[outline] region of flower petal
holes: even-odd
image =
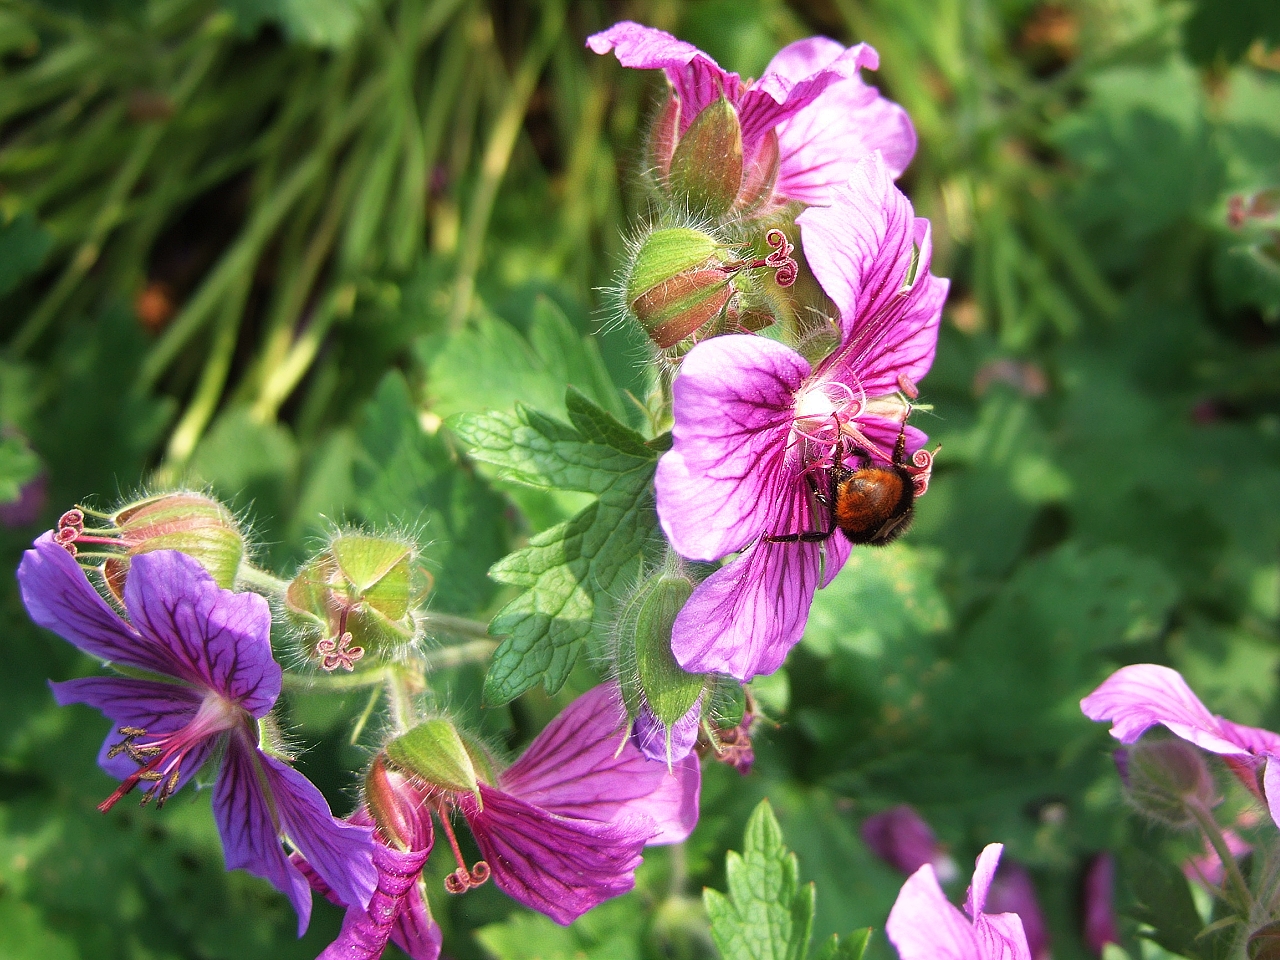
[[[1264,731],[1232,724],[1228,727],[1208,710],[1176,671],[1160,665],[1137,664],[1121,668],[1081,701],[1081,710],[1091,720],[1112,722],[1111,734],[1123,743],[1133,743],[1152,726],[1163,725],[1176,735],[1208,751],[1228,755],[1252,754],[1256,738],[1266,734],[1261,743],[1276,735]]]
[[[669,772],[665,763],[648,759],[626,739],[627,720],[617,688],[604,683],[581,695],[557,715],[499,780],[500,788],[511,795],[558,816],[602,822],[650,819],[652,832],[648,843],[668,843],[688,836],[697,820],[697,800],[700,787],[699,763],[679,763]]]
[[[265,716],[278,698],[282,683],[282,669],[273,659],[270,643],[271,614],[266,599],[255,593],[238,593],[220,588],[198,560],[177,551],[161,550],[133,557],[123,599],[133,623],[146,640],[155,645],[170,664],[165,673],[213,690],[236,702],[255,717]]]
[[[303,873],[286,856],[280,842],[271,809],[258,774],[257,751],[234,735],[230,739],[213,792],[212,803],[214,815],[222,842],[226,869],[243,869],[268,881],[290,899],[299,918],[299,937],[305,932],[311,913],[311,888]]]
[[[481,784],[482,810],[470,794],[461,795],[458,801],[497,886],[516,900],[565,926],[602,901],[633,889],[634,871],[641,861],[640,852],[653,829],[647,818],[637,821],[620,820],[608,823],[557,817],[503,791]]]
[[[974,934],[980,945],[981,957],[985,960],[1033,960],[1021,918],[1013,912],[993,915],[982,915],[974,924]]]
[[[109,774],[121,780],[138,770],[138,764],[124,752],[112,757],[107,756],[124,738],[118,731],[119,726],[143,728],[151,736],[170,734],[185,727],[195,716],[202,702],[202,695],[191,687],[138,679],[115,677],[94,677],[49,684],[60,707],[77,702],[99,709],[115,726],[105,739],[99,753],[98,764]],[[183,769],[174,793],[200,769],[218,738],[212,736],[205,744],[191,749],[183,759]]]
[[[931,865],[921,866],[904,884],[886,921],[885,932],[902,960],[986,960],[980,951],[968,920],[945,898]]]
[[[668,728],[646,705],[642,705],[639,713],[633,722],[630,740],[650,760],[670,765],[688,756],[697,739],[702,709],[702,700],[700,696],[691,709]]]
[[[756,675],[772,673],[783,663],[789,651],[801,638],[820,576],[822,551],[821,543],[779,543],[758,541],[740,556],[719,569],[697,587],[672,626],[672,652],[685,671],[726,673],[745,683]]]
[[[663,69],[681,103],[681,127],[683,132],[702,109],[719,97],[722,92],[735,104],[742,85],[738,74],[725,71],[711,58],[693,45],[679,40],[666,32],[629,21],[624,21],[587,39],[587,46],[596,54],[605,54],[612,50],[623,67],[642,69]]]
[[[407,896],[415,886],[430,850],[402,852],[376,842],[373,846],[373,863],[377,872],[377,883],[367,909],[352,907],[347,910],[338,938],[321,953],[316,960],[379,960],[406,904]]]
[[[412,960],[438,960],[442,946],[442,931],[431,915],[425,896],[422,881],[420,880],[410,888],[405,898],[403,908],[396,920],[391,940]]]
[[[51,533],[44,533],[24,554],[17,573],[22,599],[32,620],[38,625],[54,632],[83,651],[102,660],[116,662],[153,672],[168,672],[169,659],[145,642],[106,602],[91,585],[84,571],[66,549],[54,542]]]
[[[686,356],[674,384],[673,447],[659,459],[656,477],[657,509],[665,533],[678,554],[694,560],[714,560],[741,549],[763,532],[775,532],[797,509],[796,499],[804,499],[805,488],[788,447],[794,415],[795,394],[811,370],[800,354],[775,341],[755,336],[729,335],[702,342]]]
[[[994,843],[986,846],[977,859],[971,882],[966,895],[965,910],[971,918],[976,918],[983,913],[990,888],[996,873],[1003,850],[1003,844]]]
[[[323,795],[306,777],[277,758],[259,752],[258,758],[272,797],[282,833],[304,856],[316,872],[345,904],[367,906],[379,880],[372,860],[375,846],[371,827],[335,820]]]

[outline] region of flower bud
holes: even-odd
[[[1280,960],[1280,921],[1274,921],[1259,928],[1252,933],[1247,940],[1246,953],[1249,960]]]
[[[348,670],[367,653],[374,659],[384,659],[402,652],[417,639],[417,624],[412,611],[414,569],[414,549],[402,540],[359,534],[342,534],[332,540],[327,550],[314,557],[297,574],[285,593],[286,607],[307,638],[309,651],[328,672],[341,666]]]
[[[1134,805],[1142,812],[1174,828],[1187,828],[1196,823],[1192,805],[1206,811],[1216,803],[1216,793],[1212,776],[1200,752],[1185,741],[1170,739],[1142,740],[1128,750],[1127,792]]]
[[[637,747],[647,756],[671,763],[688,755],[696,740],[707,681],[706,675],[687,673],[679,667],[671,651],[671,630],[676,617],[692,593],[693,581],[675,569],[669,569],[645,581],[625,605],[615,625],[614,640],[620,687],[628,715],[634,721],[632,737]]]
[[[421,723],[388,743],[385,748],[386,755],[396,767],[435,787],[452,793],[471,792],[480,803],[479,782],[470,751],[452,723],[443,719],[433,719]]]
[[[55,539],[84,562],[102,560],[103,579],[117,600],[122,599],[131,557],[158,550],[178,550],[198,560],[219,586],[230,589],[235,584],[245,552],[245,539],[232,513],[221,503],[205,495],[186,491],[178,491],[149,497],[127,505],[112,515],[90,515],[106,523],[101,527],[86,526],[86,512],[78,508],[67,511],[60,519]]]
[[[720,217],[731,209],[738,195],[743,180],[743,148],[741,128],[736,108],[722,95],[701,111],[681,138],[672,155],[667,182],[673,201],[693,214]]]
[[[420,850],[429,846],[432,839],[432,830],[425,802],[426,796],[405,773],[387,766],[385,754],[381,753],[375,757],[365,778],[365,804],[385,838],[404,849]]]
[[[723,269],[722,244],[705,232],[689,228],[666,228],[653,231],[645,238],[636,251],[626,285],[626,303],[652,341],[661,349],[668,349],[696,332],[719,314],[733,297],[732,273]]]
[[[931,864],[940,882],[946,883],[958,877],[958,867],[937,839],[929,824],[909,805],[903,804],[867,817],[861,828],[861,838],[878,858],[905,874],[911,874],[926,864]]]
[[[681,107],[679,99],[673,93],[668,99],[662,110],[655,118],[649,132],[647,147],[649,162],[654,173],[660,180],[665,181],[669,175],[673,155],[679,134]]]

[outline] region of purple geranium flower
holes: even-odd
[[[887,920],[885,931],[902,960],[1032,960],[1021,920],[1013,913],[989,915],[984,912],[987,898],[1003,848],[1001,844],[990,844],[977,859],[963,914],[946,899],[931,865],[925,864],[905,882]]]
[[[99,808],[105,811],[141,782],[149,784],[142,802],[155,798],[158,806],[184,785],[209,758],[222,755],[213,790],[213,806],[228,869],[242,868],[269,881],[289,897],[299,917],[299,934],[306,929],[311,907],[309,884],[282,849],[282,837],[305,855],[320,876],[347,901],[367,904],[375,883],[370,829],[335,821],[322,794],[305,777],[261,748],[258,721],[271,710],[281,690],[283,672],[270,653],[270,610],[262,596],[220,589],[197,560],[175,551],[159,551],[134,557],[123,599],[129,622],[107,605],[72,556],[46,532],[24,556],[18,574],[22,597],[32,619],[91,655],[149,677],[95,677],[50,684],[59,704],[84,703],[101,710],[118,727],[103,744],[98,763],[123,783]]]
[[[793,43],[778,53],[758,81],[744,81],[736,74],[725,71],[699,49],[662,31],[625,21],[587,39],[587,45],[599,55],[613,50],[624,67],[664,70],[680,106],[680,134],[706,106],[723,94],[738,111],[743,141],[743,160],[748,167],[771,132],[777,136],[780,166],[774,194],[780,199],[816,203],[830,203],[831,192],[849,179],[858,160],[880,149],[893,176],[899,176],[913,157],[917,138],[905,111],[862,82],[858,70],[878,68],[877,52],[863,43],[847,48],[825,37],[815,37]]]
[[[1211,714],[1178,673],[1170,668],[1152,664],[1137,664],[1121,668],[1080,702],[1083,712],[1091,720],[1112,722],[1111,734],[1125,744],[1135,743],[1151,726],[1162,725],[1178,737],[1204,750],[1221,755],[1232,770],[1252,792],[1267,803],[1273,820],[1280,826],[1280,735],[1266,730],[1240,725]],[[1263,775],[1260,788],[1258,775],[1260,771]]]
[[[837,449],[850,461],[871,458],[888,463],[910,407],[904,398],[931,367],[947,282],[929,274],[930,244],[928,221],[914,217],[909,201],[895,187],[879,153],[861,160],[850,183],[834,192],[832,206],[808,208],[798,219],[807,260],[840,313],[841,345],[815,369],[798,352],[774,340],[748,335],[721,336],[699,343],[684,359],[674,386],[673,447],[659,461],[656,478],[657,508],[663,529],[675,550],[686,558],[711,562],[741,550],[741,554],[701,583],[676,619],[672,632],[673,655],[686,671],[727,673],[741,680],[776,670],[802,634],[815,590],[831,581],[847,559],[852,544],[838,535],[823,543],[771,541],[765,538],[827,529],[826,509],[813,497],[813,480],[833,468]],[[931,456],[922,450],[926,436],[905,427],[906,451],[912,455],[919,494],[926,488]]]
[[[577,698],[542,731],[517,762],[496,777],[496,784],[480,784],[480,803],[469,793],[455,798],[479,846],[496,884],[511,897],[565,925],[598,903],[632,889],[643,846],[682,842],[697,823],[700,766],[692,754],[672,766],[646,758],[627,736],[627,718],[611,685],[601,685]]]

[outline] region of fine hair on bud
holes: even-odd
[[[1213,776],[1200,750],[1183,740],[1158,737],[1146,737],[1128,750],[1126,795],[1136,809],[1149,817],[1174,829],[1189,829],[1197,826],[1197,814],[1211,810],[1219,800]]]

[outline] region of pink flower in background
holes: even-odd
[[[1114,857],[1107,851],[1094,856],[1088,867],[1084,878],[1082,894],[1083,904],[1083,935],[1088,948],[1097,956],[1101,956],[1106,943],[1120,943],[1114,904],[1114,876],[1115,870]]]
[[[958,872],[956,864],[939,843],[932,829],[911,806],[903,804],[870,816],[864,822],[861,829],[861,838],[879,858],[903,873],[911,874],[927,863],[931,865],[938,880],[945,884],[957,878]]]
[[[946,899],[931,865],[925,864],[905,882],[888,918],[884,931],[903,960],[1032,960],[1021,920],[1015,913],[989,914],[985,912],[989,893],[1003,848],[1001,844],[990,844],[978,858],[963,913]]]
[[[692,672],[720,672],[744,681],[776,670],[801,636],[816,589],[830,582],[846,561],[852,544],[840,535],[820,542],[774,542],[765,538],[827,529],[829,516],[813,496],[812,479],[833,467],[835,450],[844,450],[844,465],[864,458],[889,463],[908,408],[899,391],[911,391],[931,367],[947,282],[931,276],[928,222],[915,217],[908,201],[895,186],[879,153],[861,160],[850,183],[835,192],[832,207],[811,207],[798,218],[806,255],[820,283],[840,310],[841,345],[815,369],[797,352],[775,340],[745,334],[716,337],[698,344],[684,359],[674,385],[673,446],[659,461],[656,477],[657,509],[666,537],[680,556],[708,562],[741,552],[697,587],[673,625],[672,648],[679,665]],[[906,428],[906,449],[917,471],[916,493],[925,490],[931,458],[921,450],[926,438],[917,429]]]
[[[319,875],[348,903],[368,904],[375,882],[370,828],[334,820],[322,793],[295,769],[262,749],[257,721],[271,710],[282,689],[282,671],[271,655],[269,606],[262,596],[221,589],[198,561],[178,551],[162,550],[134,557],[123,597],[128,622],[105,603],[69,552],[47,532],[25,553],[17,573],[23,600],[32,619],[91,655],[148,677],[92,677],[51,684],[58,704],[83,703],[97,708],[118,727],[105,740],[98,760],[103,769],[124,782],[99,808],[104,812],[136,786],[147,784],[143,802],[163,803],[211,759],[219,765],[211,800],[228,869],[242,868],[269,881],[290,898],[299,918],[299,936],[307,927],[312,903],[309,883],[282,849],[282,839],[304,854]]]
[[[1266,730],[1241,725],[1211,714],[1176,671],[1160,665],[1138,664],[1121,668],[1080,702],[1082,710],[1090,720],[1112,722],[1111,734],[1125,744],[1135,743],[1150,727],[1161,725],[1178,737],[1204,750],[1221,755],[1245,785],[1267,803],[1273,820],[1280,825],[1280,735]]]
[[[680,134],[685,132],[699,112],[723,94],[737,110],[742,132],[744,162],[749,165],[771,132],[777,136],[780,166],[774,192],[779,199],[816,203],[830,203],[832,192],[849,180],[858,161],[879,149],[893,177],[900,175],[915,154],[916,134],[905,111],[862,82],[858,70],[878,68],[877,52],[863,43],[847,48],[828,38],[815,37],[793,43],[777,53],[759,80],[743,81],[738,74],[725,71],[701,50],[660,30],[625,21],[587,39],[587,45],[599,55],[613,50],[622,66],[641,69],[663,69],[680,104]]]
[[[1211,890],[1221,887],[1226,875],[1224,864],[1206,837],[1204,841],[1204,854],[1189,858],[1182,869],[1187,878]],[[1234,859],[1238,859],[1252,852],[1253,846],[1243,839],[1234,830],[1226,829],[1222,831],[1228,851]]]

